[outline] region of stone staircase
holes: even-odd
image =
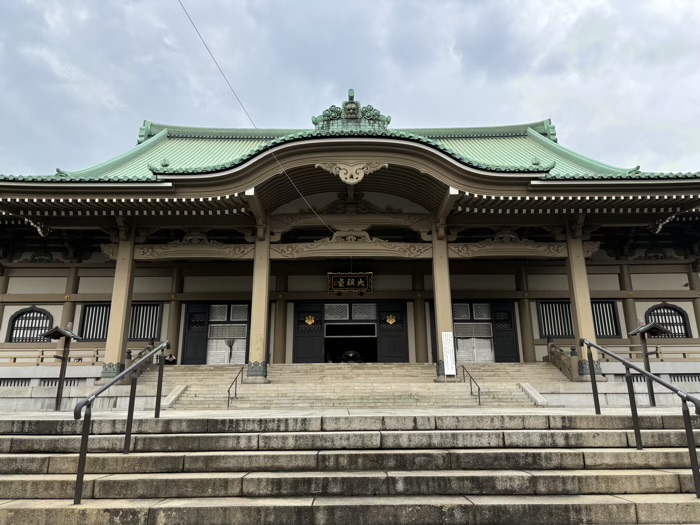
[[[460,382],[435,383],[435,367],[427,364],[282,364],[270,366],[268,374],[269,384],[244,384],[239,389],[237,398],[232,401],[232,409],[290,409],[302,407],[382,409],[387,408],[404,409],[434,407],[468,407],[477,405],[477,397],[470,394],[468,386]],[[518,387],[519,383],[568,381],[558,369],[548,363],[526,364],[475,364],[468,368],[482,388],[481,399],[482,406],[533,406],[533,401]],[[164,378],[165,386],[186,385],[187,389],[172,407],[179,409],[219,409],[227,407],[227,391],[240,366],[182,366],[166,367]],[[139,382],[146,384],[156,382],[158,370],[152,369],[144,373]]]
[[[700,523],[700,500],[695,498],[681,416],[642,415],[644,451],[635,450],[630,417],[542,414],[476,415],[315,416],[280,418],[249,418],[136,419],[130,455],[122,455],[124,420],[93,419],[82,506],[74,506],[72,500],[82,422],[67,420],[0,420],[0,525],[201,525],[256,524],[361,525],[428,524],[524,525]]]

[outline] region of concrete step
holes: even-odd
[[[240,525],[252,523],[281,523],[319,525],[358,523],[365,525],[381,525],[437,523],[446,525],[483,524],[555,525],[657,523],[698,523],[700,516],[700,501],[691,494],[656,494],[623,495],[537,496],[529,495],[495,496],[383,496],[371,497],[229,498],[88,500],[81,506],[74,506],[71,500],[15,500],[0,505],[0,525],[59,523],[63,525],[105,524],[138,525],[156,524],[181,525],[203,524],[210,525]]]
[[[616,448],[634,447],[634,431],[600,430],[461,430],[366,431],[304,432],[236,433],[139,434],[132,435],[131,450],[139,452],[161,452],[219,450],[328,450],[351,449],[429,449],[462,448],[599,448],[603,447]],[[0,453],[33,453],[78,452],[80,437],[76,435],[66,436],[5,436],[0,436]],[[684,430],[644,430],[641,435],[647,447],[687,447]],[[123,435],[97,435],[90,438],[89,447],[90,452],[117,452],[123,449]],[[700,431],[695,431],[696,444],[700,445]]]
[[[419,470],[501,470],[516,469],[520,470],[619,469],[689,469],[690,463],[687,450],[682,448],[649,448],[642,451],[627,448],[574,450],[566,449],[525,449],[503,448],[499,449],[453,449],[359,450],[251,451],[172,452],[166,455],[159,452],[109,453],[92,454],[87,457],[86,472],[95,474],[138,473],[263,471],[286,471]],[[77,454],[56,453],[42,454],[16,453],[12,454],[0,454],[0,474],[72,474],[76,472],[78,458]]]
[[[217,472],[98,474],[86,474],[83,497],[96,499],[155,498],[162,494],[166,485],[169,498],[235,497],[376,496],[407,496],[478,495],[517,495],[637,494],[694,492],[691,469],[670,471],[629,469],[625,470],[583,470],[549,471],[494,470],[327,471],[275,472]],[[0,499],[60,499],[72,497],[75,486],[75,475],[57,474],[15,474],[0,476]]]
[[[269,432],[373,430],[484,430],[600,430],[627,431],[633,428],[631,416],[622,415],[574,415],[544,414],[500,414],[436,415],[318,415],[289,417],[264,415],[258,417],[238,416],[232,411],[230,415],[214,417],[165,417],[158,419],[148,417],[135,419],[133,423],[133,434],[149,434],[221,432]],[[14,435],[23,436],[80,435],[84,422],[71,419],[14,419],[0,419],[0,435],[6,439]],[[640,416],[640,423],[646,435],[647,430],[683,430],[683,421],[681,414],[645,414]],[[124,433],[125,420],[112,417],[93,419],[91,426],[91,434],[107,434]],[[693,415],[694,428],[700,428],[700,418]]]
[[[131,454],[122,455],[124,420],[114,418],[93,420],[85,481],[84,506],[71,504],[82,422],[69,420],[0,419],[0,524],[195,525],[259,523],[298,523],[324,525],[347,523],[379,524],[475,523],[479,524],[700,523],[700,502],[695,498],[680,414],[642,416],[644,450],[636,451],[630,416],[553,415],[530,409],[531,414],[397,415],[274,417],[227,416],[182,418],[166,411],[164,419],[135,419]]]

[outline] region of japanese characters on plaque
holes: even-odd
[[[373,272],[338,273],[328,272],[328,289],[329,293],[342,293],[346,292],[365,293],[372,292]]]

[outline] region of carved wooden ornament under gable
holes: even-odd
[[[341,181],[347,184],[354,185],[362,181],[365,175],[369,174],[382,168],[388,168],[388,164],[376,162],[360,162],[356,163],[342,162],[337,162],[333,163],[320,163],[315,165],[316,168],[320,168],[332,174],[340,177]]]
[[[332,237],[323,239],[310,243],[280,244],[270,245],[271,257],[276,259],[335,257],[343,256],[366,257],[428,258],[432,258],[432,245],[427,243],[410,243],[392,242],[372,237],[365,231],[351,231],[336,231]]]
[[[227,244],[208,239],[202,232],[194,232],[185,236],[182,241],[174,241],[166,244],[138,245],[134,246],[134,260],[185,259],[252,259],[254,252],[254,246],[246,244]],[[115,260],[117,256],[118,245],[114,244],[101,246],[104,255],[109,259]]]
[[[493,239],[472,243],[457,243],[448,245],[449,257],[454,258],[499,257],[527,257],[564,258],[568,257],[568,250],[566,242],[559,242],[541,243],[526,239],[519,239],[516,233],[512,230],[503,230],[496,233]],[[589,257],[599,250],[600,242],[583,242],[584,256]]]

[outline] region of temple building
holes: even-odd
[[[71,327],[82,339],[73,343],[73,362],[106,377],[123,368],[127,350],[141,350],[151,340],[169,340],[179,364],[247,364],[249,378],[265,377],[268,365],[283,363],[337,363],[349,359],[381,363],[435,363],[437,374],[454,373],[454,363],[543,361],[549,337],[568,350],[581,336],[632,354],[640,339],[627,334],[642,323],[657,322],[670,332],[656,341],[672,359],[683,360],[700,342],[700,280],[697,263],[700,252],[700,173],[650,173],[638,167],[617,168],[588,158],[559,144],[552,121],[481,128],[394,129],[390,117],[369,105],[361,105],[350,89],[347,100],[313,117],[310,129],[210,129],[143,123],[134,149],[94,167],[45,175],[0,175],[0,370],[25,367],[33,379],[31,366],[54,363],[57,343],[42,336],[52,326]]]

